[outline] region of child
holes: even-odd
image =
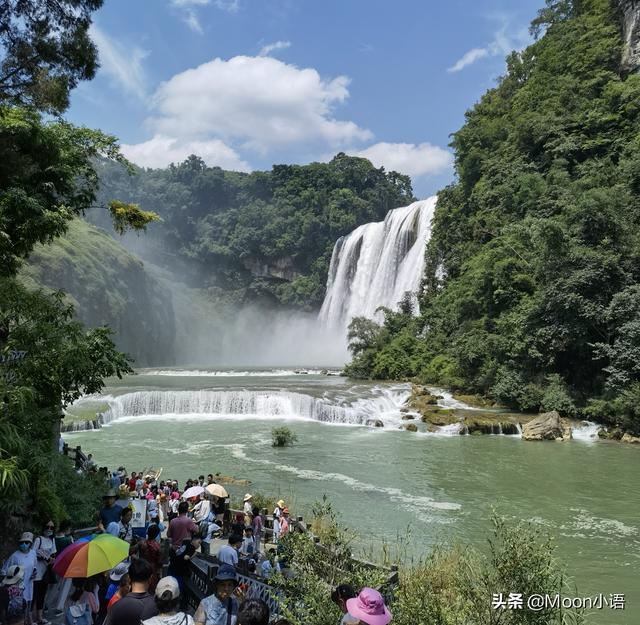
[[[244,537],[240,551],[240,555],[244,557],[254,557],[255,553],[255,543],[253,533],[253,529],[250,525],[244,528]]]

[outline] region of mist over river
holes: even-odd
[[[508,518],[529,520],[551,533],[557,541],[559,554],[575,581],[579,595],[625,593],[626,611],[603,610],[593,615],[592,622],[610,625],[640,623],[640,484],[638,480],[640,449],[618,443],[581,441],[538,443],[522,441],[518,436],[452,436],[402,431],[400,407],[408,394],[408,385],[360,383],[314,371],[296,374],[292,369],[230,371],[164,370],[145,371],[121,381],[111,381],[104,393],[112,407],[113,420],[100,430],[64,435],[68,442],[92,451],[99,465],[126,466],[129,471],[151,466],[164,466],[163,477],[185,480],[203,473],[216,472],[252,480],[251,487],[229,487],[234,496],[249,490],[282,496],[298,514],[309,514],[311,505],[325,493],[346,524],[360,531],[360,548],[378,550],[384,542],[395,544],[400,536],[403,554],[417,557],[439,542],[459,541],[484,548],[491,529],[491,508]],[[285,423],[298,434],[298,443],[289,448],[272,448],[270,428]],[[385,423],[384,429],[343,423],[358,414],[367,420],[375,415]],[[319,419],[335,418],[331,424],[313,419],[309,410]],[[207,411],[189,412],[197,407],[209,406]]]

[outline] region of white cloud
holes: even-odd
[[[397,143],[379,142],[361,150],[348,152],[352,155],[367,158],[377,167],[384,166],[388,171],[393,170],[415,177],[446,172],[452,167],[453,161],[452,154],[446,150],[428,143],[415,144],[409,143]]]
[[[171,4],[180,8],[198,6],[204,6],[212,4],[221,10],[224,10],[230,12],[236,12],[239,8],[239,0],[212,0],[188,0],[171,0]]]
[[[141,99],[145,97],[145,74],[142,61],[148,56],[148,52],[136,46],[126,47],[110,37],[94,23],[90,28],[91,38],[98,47],[99,57],[101,68],[110,78],[128,93]]]
[[[508,35],[509,26],[508,19],[504,16],[498,16],[498,20],[503,23],[499,30],[495,32],[493,39],[486,46],[474,48],[468,51],[450,67],[446,70],[450,73],[454,73],[458,72],[481,59],[486,57],[505,56],[514,50],[520,50],[528,44],[530,40],[530,36],[525,29],[521,29]]]
[[[370,139],[372,134],[351,121],[340,121],[333,118],[333,109],[349,97],[349,80],[345,75],[323,80],[315,69],[302,69],[270,57],[237,56],[227,60],[218,58],[174,76],[157,89],[152,101],[156,115],[148,121],[157,134],[190,139],[213,136],[243,142],[245,146],[265,152],[274,147],[303,143],[316,142],[333,147],[343,146]]]
[[[251,171],[249,165],[239,157],[235,150],[219,139],[184,141],[172,137],[161,135],[155,135],[152,139],[138,144],[125,144],[121,146],[123,154],[131,161],[142,167],[160,168],[185,160],[191,153],[199,156],[210,166],[219,166],[225,169],[240,171]]]
[[[259,56],[268,56],[272,52],[277,50],[288,49],[291,45],[291,41],[276,41],[276,42],[263,46],[259,52]]]
[[[201,25],[194,11],[188,11],[183,19],[186,24],[195,32],[199,34],[203,34],[203,30]]]
[[[451,73],[460,71],[464,68],[474,63],[478,60],[487,56],[490,52],[485,48],[473,48],[467,52],[452,66],[447,71]]]

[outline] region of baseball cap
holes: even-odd
[[[159,580],[155,592],[155,596],[161,599],[177,599],[180,595],[180,591],[178,583],[175,577],[167,576]]]

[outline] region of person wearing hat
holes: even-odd
[[[158,615],[143,621],[143,625],[194,625],[193,617],[179,610],[180,598],[180,590],[178,582],[173,576],[166,576],[159,581],[156,587],[154,598],[158,611]]]
[[[392,614],[388,609],[381,594],[373,588],[365,587],[360,592],[357,597],[346,600],[346,606],[348,613],[362,624],[369,625],[386,625],[392,620]]]
[[[147,561],[142,558],[132,558],[128,571],[131,584],[131,588],[129,592],[109,609],[103,625],[140,625],[140,621],[148,619],[156,615],[158,611],[153,596],[148,593],[148,586],[152,571],[151,567]]]
[[[281,500],[277,501],[276,506],[273,512],[273,517],[276,518],[280,518],[282,513],[282,510],[285,508],[285,504],[284,500],[280,499]]]
[[[219,567],[214,580],[214,590],[213,594],[203,599],[200,603],[195,613],[194,618],[195,625],[237,625],[237,620],[239,605],[235,595],[238,585],[235,568],[228,564],[222,563]]]
[[[355,591],[351,585],[345,584],[340,584],[331,593],[331,601],[338,606],[343,614],[343,617],[340,625],[356,625],[359,623],[359,619],[350,615],[346,605],[347,601],[356,597]]]
[[[252,500],[253,498],[251,494],[248,493],[244,495],[243,504],[244,520],[245,526],[250,525],[252,520],[252,505],[253,507]]]
[[[109,607],[127,594],[129,590],[130,581],[128,576],[129,562],[121,562],[109,572],[109,585],[106,592],[105,597]]]
[[[99,527],[103,532],[109,524],[113,522],[119,522],[121,517],[122,508],[123,507],[116,503],[117,492],[113,489],[108,490],[103,496],[103,506],[99,512],[99,521],[100,519]]]
[[[0,622],[6,623],[16,617],[22,616],[24,612],[24,605],[22,581],[24,574],[24,568],[17,565],[8,567],[7,573],[0,584]]]
[[[0,574],[6,577],[10,568],[15,572],[16,565],[23,570],[22,582],[23,586],[23,597],[25,604],[25,608],[24,617],[26,625],[30,625],[31,621],[31,606],[33,599],[33,581],[35,576],[37,565],[37,557],[36,552],[32,548],[34,540],[34,535],[30,532],[25,532],[21,535],[18,545],[18,549],[12,553],[0,568]]]
[[[290,530],[289,512],[288,508],[284,507],[282,511],[280,518],[280,533],[279,537],[282,538],[288,534]]]

